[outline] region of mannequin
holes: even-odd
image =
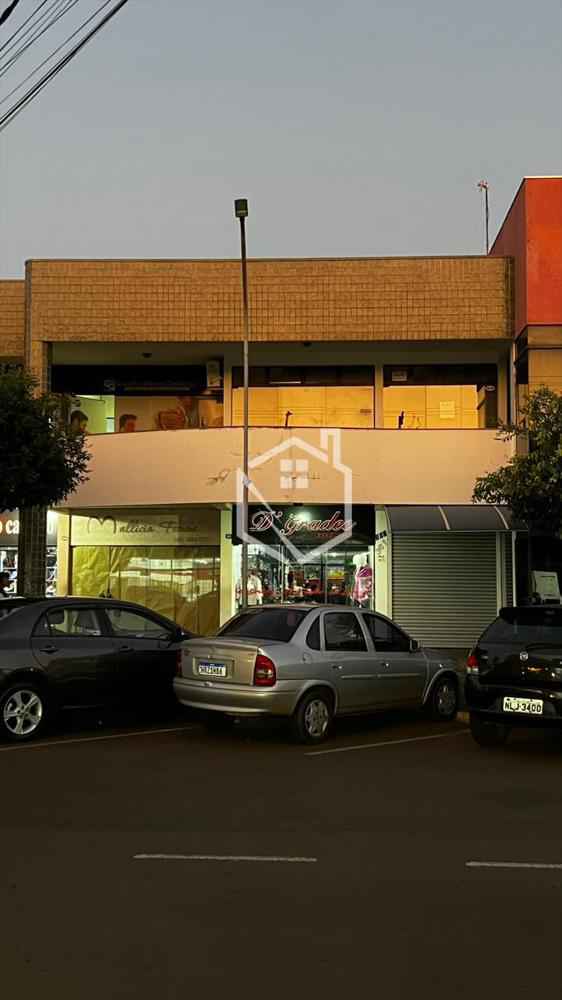
[[[355,577],[352,592],[352,597],[353,603],[361,607],[366,607],[370,606],[373,589],[373,573],[368,554],[363,553],[353,557],[353,561],[356,568]]]

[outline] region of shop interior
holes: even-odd
[[[303,560],[296,561],[284,545],[276,546],[276,555],[272,555],[265,547],[258,545],[248,545],[248,605],[283,602],[296,603],[312,602],[355,606],[370,609],[374,609],[373,547],[339,547],[331,551],[320,554],[315,550],[303,551]],[[236,602],[238,609],[242,602],[241,569],[241,546],[235,546]]]

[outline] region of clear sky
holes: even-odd
[[[401,0],[285,0],[131,0],[120,14],[0,137],[0,277],[21,276],[26,257],[233,257],[239,253],[238,233],[233,217],[233,198],[245,195],[250,200],[249,249],[250,256],[421,255],[482,252],[483,240],[481,201],[475,182],[485,177],[491,185],[491,232],[494,236],[523,175],[562,174],[562,8],[559,0],[427,0],[423,3]],[[0,98],[24,75],[15,69],[0,80]],[[80,0],[82,17],[94,10],[100,0]],[[21,0],[21,16],[30,12],[37,0]],[[33,64],[53,46],[37,47]]]

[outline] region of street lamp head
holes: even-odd
[[[235,218],[246,218],[248,215],[248,203],[247,199],[236,199],[234,203],[235,211]]]

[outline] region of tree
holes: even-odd
[[[532,560],[532,534],[548,534],[558,537],[562,529],[562,397],[546,387],[541,387],[529,396],[522,409],[520,422],[514,425],[500,424],[499,437],[503,440],[518,438],[529,439],[525,454],[516,454],[504,467],[477,479],[473,494],[473,501],[499,505],[505,504],[511,509],[514,521],[528,528],[529,554],[528,565],[530,594],[532,590],[531,582]]]
[[[44,593],[45,582],[46,542],[46,509],[65,499],[86,479],[90,456],[86,450],[84,434],[73,430],[61,417],[61,397],[49,392],[39,392],[37,380],[23,369],[0,369],[0,511],[18,508],[20,513],[20,534],[18,560],[18,592],[28,594]]]

